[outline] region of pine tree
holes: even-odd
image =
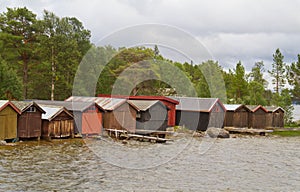
[[[18,99],[22,99],[22,84],[15,71],[11,68],[9,68],[9,67],[5,61],[0,58],[0,99],[7,99],[11,100]]]
[[[300,54],[298,54],[298,58],[297,62],[293,62],[289,68],[288,69],[289,84],[293,87],[291,91],[294,98],[300,98]]]
[[[272,78],[272,82],[275,86],[274,89],[277,94],[279,93],[281,89],[285,86],[286,80],[286,63],[283,62],[284,57],[278,48],[273,55],[272,71],[268,71]]]

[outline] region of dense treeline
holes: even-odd
[[[137,79],[150,74],[158,79],[171,74],[175,71],[163,70],[162,66],[157,67],[154,63],[163,62],[180,69],[192,83],[197,95],[201,97],[219,97],[225,103],[239,103],[253,105],[275,105],[283,107],[286,111],[286,122],[291,121],[291,97],[300,98],[300,54],[297,61],[289,65],[284,62],[284,57],[278,48],[273,55],[272,70],[266,71],[263,61],[254,63],[251,71],[247,73],[241,61],[237,62],[235,68],[227,70],[223,69],[217,61],[209,60],[198,64],[174,62],[167,59],[160,55],[158,47],[151,48],[141,47],[129,48],[97,47],[90,42],[91,32],[77,19],[73,17],[59,17],[52,13],[45,10],[41,19],[32,12],[26,8],[7,8],[7,11],[0,14],[0,99],[49,99],[62,100],[72,95],[75,74],[79,75],[79,80],[75,84],[76,94],[85,95],[96,93],[111,94],[114,84],[118,78],[123,78],[121,82],[127,85],[134,82],[119,75],[131,66],[129,73],[135,75]],[[177,94],[178,87],[173,87],[165,82],[151,79],[140,83],[133,88],[130,94],[137,95],[149,94],[154,95],[170,95]],[[266,72],[270,74],[275,90],[268,90],[268,82],[263,78]],[[89,63],[97,61],[88,67],[81,67],[79,63],[83,61]],[[178,80],[177,85],[186,88],[184,83]],[[222,85],[227,92],[222,94]],[[285,87],[289,84],[291,89]],[[185,95],[189,95],[188,89]],[[140,64],[132,67],[136,63]]]
[[[73,80],[77,67],[83,56],[87,52],[91,45],[90,40],[90,31],[85,29],[80,21],[73,17],[67,17],[59,18],[54,14],[44,10],[43,19],[37,19],[36,15],[26,8],[7,8],[7,11],[0,15],[0,37],[1,63],[11,69],[18,77],[14,77],[23,83],[17,90],[15,83],[7,84],[1,93],[1,97],[6,97],[19,99],[21,97],[25,99],[31,98],[50,99],[63,99],[71,94]],[[20,96],[20,89],[22,93]]]

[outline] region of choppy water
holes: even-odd
[[[281,138],[255,137],[253,138],[235,138],[214,140],[206,152],[202,150],[203,138],[189,138],[181,139],[165,144],[156,144],[135,142],[127,144],[111,141],[104,141],[88,140],[87,145],[79,140],[63,140],[50,142],[24,142],[15,146],[0,146],[0,191],[300,191],[300,137]],[[136,165],[137,169],[128,168]]]

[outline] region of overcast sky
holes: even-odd
[[[25,6],[41,17],[44,9],[51,11],[60,17],[67,16],[74,16],[83,22],[84,26],[92,32],[92,40],[95,44],[104,37],[118,30],[135,25],[150,23],[169,25],[185,31],[195,37],[209,50],[215,60],[219,61],[220,65],[226,68],[232,68],[240,59],[245,66],[247,70],[251,70],[253,64],[257,61],[264,60],[267,69],[271,66],[272,60],[272,55],[278,47],[285,57],[285,63],[295,62],[300,50],[300,1],[298,0],[227,0],[97,0],[66,0],[62,1],[46,0],[35,1],[29,0],[0,0],[0,11],[4,12],[6,7],[20,7]]]

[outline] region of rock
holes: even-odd
[[[2,140],[0,140],[0,145],[6,145],[7,144],[6,141]]]
[[[223,129],[219,128],[217,128],[211,127],[207,129],[206,132],[207,135],[212,138],[228,138],[230,137],[229,132]]]
[[[205,133],[201,132],[194,132],[193,135],[193,137],[204,137],[205,135]]]

